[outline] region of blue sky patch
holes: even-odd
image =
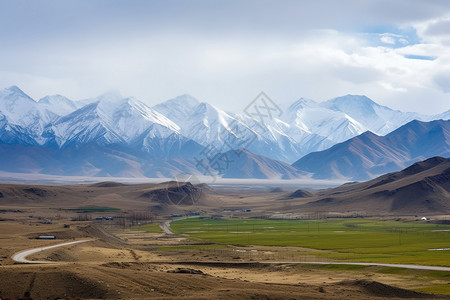
[[[405,58],[412,59],[422,60],[433,61],[438,58],[434,56],[417,55],[404,55]]]
[[[375,27],[368,28],[362,33],[365,35],[368,42],[371,46],[380,46],[392,48],[400,48],[417,44],[421,44],[421,40],[417,34],[416,29],[412,27],[407,27],[401,28],[393,26],[379,26]]]

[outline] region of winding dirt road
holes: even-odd
[[[438,266],[419,265],[407,264],[398,264],[380,263],[376,263],[354,262],[265,262],[263,263],[276,264],[284,263],[287,264],[302,264],[325,265],[351,265],[372,266],[376,266],[391,267],[400,268],[413,269],[423,270],[446,271],[450,271],[450,267]]]
[[[173,235],[174,233],[170,230],[170,226],[171,220],[165,222],[161,224],[160,223],[160,227],[166,234],[170,235]]]
[[[409,264],[395,264],[383,263],[349,262],[297,262],[293,261],[289,262],[284,262],[279,261],[275,262],[265,262],[263,263],[276,264],[302,264],[325,265],[351,265],[374,266],[392,267],[401,268],[424,270],[445,271],[450,271],[450,267],[438,266],[417,265]],[[26,259],[26,257],[32,254],[42,251],[59,247],[66,246],[90,241],[92,240],[79,240],[77,241],[67,242],[54,245],[50,246],[42,247],[31,249],[19,252],[12,256],[12,259],[17,262],[23,263],[36,264],[42,264],[57,263],[50,261],[31,261]],[[170,221],[160,224],[161,227],[166,234],[173,234],[170,230]]]
[[[38,264],[42,264],[55,263],[57,262],[45,261],[31,261],[26,259],[26,257],[32,254],[34,254],[38,252],[50,249],[69,245],[91,241],[92,240],[79,240],[77,241],[67,242],[54,245],[50,246],[36,248],[23,251],[19,252],[12,256],[12,259],[17,262],[23,263]]]

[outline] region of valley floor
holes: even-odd
[[[129,298],[150,299],[175,299],[181,297],[195,299],[343,299],[375,299],[380,297],[399,298],[449,298],[443,295],[424,294],[420,291],[436,291],[441,287],[443,293],[450,277],[449,272],[397,269],[373,266],[327,265],[300,265],[279,261],[280,257],[288,258],[291,252],[309,250],[296,247],[280,247],[219,245],[191,239],[181,235],[169,235],[161,232],[157,224],[150,225],[151,229],[145,231],[138,228],[123,228],[117,225],[107,225],[94,222],[70,222],[70,228],[64,228],[66,219],[48,224],[29,221],[0,221],[0,299],[54,299],[61,298],[108,299]],[[26,256],[30,260],[53,262],[48,264],[20,264],[14,262],[11,257],[22,250],[87,239],[92,241],[49,249]],[[38,240],[35,236],[54,234],[58,240]]]

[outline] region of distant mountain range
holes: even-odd
[[[379,136],[369,131],[334,146],[326,150],[308,154],[293,164],[293,166],[304,171],[312,173],[314,178],[322,179],[339,178],[344,178],[352,180],[367,180],[386,173],[400,170],[415,162],[435,156],[450,157],[450,120],[445,121],[440,120],[425,122],[415,120],[384,136]]]
[[[126,98],[112,91],[95,98],[74,101],[60,95],[48,96],[36,101],[14,85],[0,91],[0,171],[67,175],[142,177],[171,177],[180,173],[203,175],[218,174],[223,177],[242,178],[298,178],[312,172],[314,177],[323,178],[333,177],[366,178],[392,169],[368,165],[369,171],[354,175],[340,167],[330,173],[324,168],[298,161],[293,165],[289,164],[314,151],[321,151],[368,131],[381,135],[387,134],[413,120],[431,121],[437,119],[449,119],[450,110],[440,115],[430,116],[396,111],[377,104],[365,96],[348,95],[320,103],[303,98],[284,108],[281,116],[262,121],[254,119],[243,113],[238,114],[225,111],[187,95],[183,95],[151,107],[132,97]],[[420,154],[411,153],[394,162],[392,170],[404,164],[437,151]],[[233,156],[234,163],[226,162],[226,169],[216,163],[218,158]],[[435,149],[442,145],[436,142]]]

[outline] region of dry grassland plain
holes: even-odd
[[[19,196],[12,200],[0,200],[0,299],[56,299],[60,298],[103,299],[176,299],[182,297],[189,299],[338,299],[423,298],[449,299],[450,272],[375,266],[298,264],[298,262],[384,262],[449,266],[448,251],[428,250],[448,247],[449,238],[448,225],[427,223],[404,218],[399,221],[362,218],[328,218],[301,220],[269,220],[257,218],[278,212],[283,213],[291,210],[278,200],[283,194],[231,193],[220,192],[207,197],[195,206],[181,205],[174,207],[140,196],[154,190],[155,186],[86,186],[68,187],[39,186],[46,196],[30,196],[20,203],[24,187],[11,187]],[[24,264],[13,261],[12,257],[20,251],[86,239],[90,241],[41,251],[27,257],[28,260],[51,262],[46,264]],[[170,228],[175,234],[167,234],[161,230],[161,225],[171,220],[171,215],[193,211],[202,211],[202,216],[171,221]],[[229,208],[243,209],[251,205],[252,211],[247,213],[235,212],[229,213]],[[36,239],[40,235],[55,236],[54,240]]]

